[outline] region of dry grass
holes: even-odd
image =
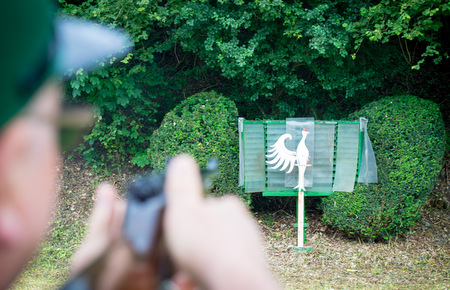
[[[273,225],[269,226],[262,222],[269,260],[270,267],[286,289],[317,288],[396,288],[401,289],[450,288],[450,255],[449,214],[441,211],[432,213],[433,221],[439,221],[428,226],[420,226],[409,236],[381,243],[368,243],[348,238],[337,232],[326,228],[319,220],[310,217],[310,227],[307,232],[308,240],[306,245],[315,247],[311,252],[300,252],[294,251],[293,247],[296,243],[296,230],[291,226],[295,221],[294,217],[275,214]]]
[[[11,289],[57,289],[63,284],[66,279],[68,275],[68,269],[42,269],[36,268],[34,269],[30,269],[25,271],[12,287]]]

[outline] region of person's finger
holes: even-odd
[[[97,189],[96,194],[97,198],[94,205],[93,212],[90,218],[89,225],[87,231],[87,235],[83,243],[73,258],[72,267],[72,271],[74,275],[81,271],[99,257],[108,246],[111,238],[110,231],[110,226],[113,219],[114,212],[114,208],[116,204],[116,192],[113,186],[106,184],[100,184]]]
[[[89,227],[89,231],[96,234],[103,234],[107,235],[109,231],[109,226],[112,221],[112,218],[114,214],[114,209],[116,201],[117,194],[115,188],[111,185],[105,183],[101,183],[98,187],[96,191],[96,199],[94,205],[93,212],[90,218]]]
[[[126,212],[127,204],[124,200],[118,199],[115,200],[113,211],[114,210],[112,218],[110,221],[110,235],[112,240],[116,240],[122,236],[123,232],[123,226]]]
[[[180,155],[172,159],[169,164],[167,170],[165,182],[165,189],[169,207],[185,207],[188,205],[198,203],[202,198],[202,194],[203,192],[201,178],[199,169],[194,159],[186,155]]]
[[[172,289],[177,290],[193,290],[197,288],[197,286],[195,282],[189,274],[183,271],[177,271],[171,279],[172,285]]]

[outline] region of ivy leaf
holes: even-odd
[[[72,88],[77,89],[75,90],[79,90],[81,85],[80,80],[77,78],[73,80],[72,79],[71,84]]]
[[[92,85],[96,85],[100,84],[100,81],[98,77],[91,77],[90,82],[91,80]]]
[[[122,106],[125,107],[126,107],[129,102],[129,98],[122,96],[123,97],[119,97],[117,100],[117,103]]]
[[[147,154],[143,153],[145,154],[135,154],[137,155],[133,157],[130,162],[135,165],[142,167],[146,166],[150,164],[150,161],[147,155]]]

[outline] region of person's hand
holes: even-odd
[[[236,198],[230,196],[222,198],[204,198],[201,178],[198,167],[193,159],[187,156],[178,156],[170,161],[166,174],[165,189],[167,197],[167,203],[163,226],[165,238],[169,253],[178,269],[189,276],[196,282],[207,289],[277,289],[278,287],[266,264],[260,232],[256,224],[243,204]]]
[[[95,289],[150,289],[154,288],[154,272],[150,263],[138,262],[134,261],[130,248],[124,239],[122,230],[126,206],[125,201],[119,199],[116,191],[113,186],[106,184],[100,184],[96,192],[96,199],[90,220],[87,234],[82,245],[75,254],[72,264],[72,275],[74,276],[83,271],[95,261],[100,258],[102,260],[101,267]]]
[[[256,224],[238,198],[229,197],[221,198],[204,198],[201,178],[198,167],[193,159],[187,156],[174,157],[167,169],[165,185],[167,204],[163,220],[163,235],[171,258],[177,270],[172,279],[174,289],[194,289],[196,284],[209,289],[278,289],[277,285],[266,265],[260,233]],[[151,267],[152,261],[145,263],[134,261],[128,245],[123,241],[122,230],[126,203],[118,200],[113,186],[102,184],[97,191],[97,199],[91,217],[87,236],[82,246],[76,254],[73,263],[73,274],[75,275],[84,269],[100,256],[104,255],[104,261],[97,286],[98,289],[155,289],[155,269]]]

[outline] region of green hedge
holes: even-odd
[[[205,168],[207,161],[214,156],[219,159],[220,174],[213,180],[213,194],[218,195],[229,193],[237,194],[248,202],[248,198],[238,186],[238,161],[239,150],[237,124],[238,112],[234,102],[214,92],[196,94],[185,100],[166,115],[160,127],[153,133],[151,144],[148,150],[151,165],[154,169],[159,170],[164,168],[169,158],[181,153],[186,153],[194,156],[201,168]]]
[[[373,144],[378,168],[378,183],[367,186],[363,184],[357,184],[353,193],[334,192],[330,197],[323,200],[324,221],[352,235],[361,236],[368,239],[388,238],[408,231],[418,219],[422,208],[426,202],[440,172],[445,147],[444,126],[441,114],[436,103],[412,96],[397,96],[386,98],[369,104],[359,111],[349,116],[351,119],[365,117],[369,119],[369,125],[368,132]]]

